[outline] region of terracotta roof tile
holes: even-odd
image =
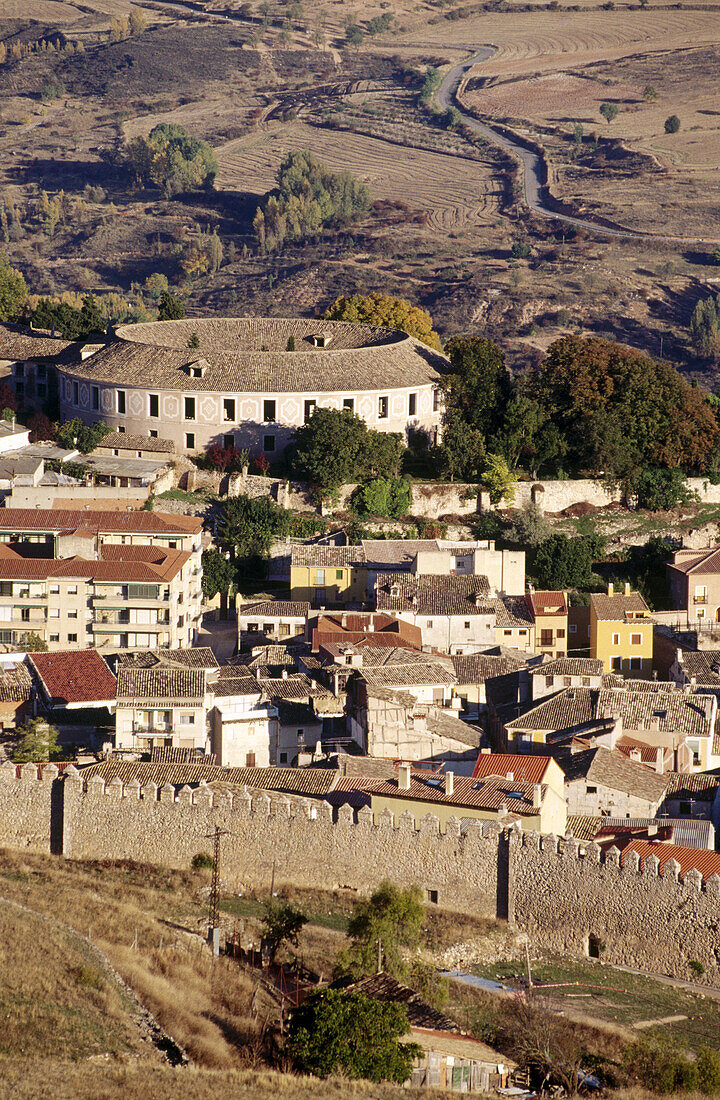
[[[291,546],[291,567],[319,567],[340,568],[364,563],[365,559],[364,551],[359,546],[312,544]]]
[[[201,705],[206,695],[206,675],[204,669],[186,669],[157,666],[151,669],[122,666],[118,670],[117,693],[118,704],[123,706],[180,705],[194,704]]]
[[[660,862],[660,875],[664,874],[666,864],[671,860],[675,860],[680,866],[680,875],[684,876],[689,870],[698,870],[705,880],[714,874],[720,875],[720,852],[714,852],[672,844],[633,839],[625,841],[617,837],[614,841],[609,841],[608,846],[613,844],[621,850],[621,860],[624,865],[629,853],[634,852],[640,857],[641,866],[649,856],[655,856]]]
[[[458,684],[478,684],[495,677],[507,675],[526,667],[526,662],[519,656],[515,658],[509,655],[481,654],[454,655],[451,657]]]
[[[436,803],[458,807],[497,810],[505,804],[510,812],[523,816],[537,816],[539,810],[533,806],[534,784],[523,780],[508,780],[505,776],[493,775],[479,779],[455,775],[453,792],[450,796],[444,792],[445,779],[442,773],[425,773],[411,772],[409,790],[400,789],[397,780],[386,780],[373,789],[373,795],[420,802]],[[547,789],[547,785],[541,785],[541,796],[544,800]]]
[[[506,776],[512,772],[514,779],[522,780],[532,783],[542,783],[553,757],[527,754],[495,753],[481,753],[478,757],[473,774],[474,779],[490,775],[501,775]]]
[[[632,591],[629,595],[619,594],[608,595],[601,593],[592,593],[590,597],[591,606],[594,610],[598,620],[623,621],[628,612],[642,612],[649,613],[649,607],[640,593]]]
[[[157,511],[150,512],[134,509],[126,512],[76,509],[2,508],[0,512],[0,530],[4,532],[54,532],[73,531],[79,527],[104,534],[149,534],[169,537],[202,531],[202,519],[186,516],[178,516]]]
[[[0,702],[27,702],[32,696],[32,677],[23,663],[3,669],[0,673]]]
[[[153,782],[159,787],[169,784],[174,786],[197,785],[203,781],[208,783],[220,781],[237,786],[299,794],[323,798],[334,786],[338,779],[338,772],[331,769],[313,769],[269,767],[265,768],[227,768],[200,763],[163,764],[113,759],[80,770],[85,781],[96,775],[102,776],[108,783],[118,776],[125,784],[137,779],[143,786]]]
[[[566,783],[584,780],[645,799],[652,803],[661,803],[668,785],[668,777],[659,775],[644,764],[626,758],[623,754],[600,746],[578,752],[569,752],[558,755],[557,762],[564,771]]]
[[[376,587],[376,606],[378,611],[391,612],[414,612],[420,615],[458,616],[494,615],[497,601],[489,599],[489,582],[486,576],[432,575],[422,575],[387,573],[378,573]]]
[[[269,618],[282,617],[307,619],[310,612],[310,603],[302,601],[263,601],[239,605],[237,611],[239,617],[246,617],[253,616]]]
[[[46,694],[53,704],[59,706],[115,701],[116,693],[116,679],[102,657],[95,649],[37,653],[30,654],[28,658],[37,675]]]
[[[576,658],[564,657],[544,662],[532,669],[532,675],[541,677],[546,675],[559,676],[582,676],[601,677],[603,673],[604,665],[602,660],[589,658]]]
[[[176,449],[172,440],[149,437],[117,432],[110,432],[104,436],[96,448],[93,454],[102,449],[137,450],[161,454],[174,454]]]

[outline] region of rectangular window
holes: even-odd
[[[271,435],[265,435],[263,438],[263,450],[267,453],[271,453],[275,451],[275,443],[276,445],[275,437]]]
[[[227,422],[234,422],[236,418],[235,415],[235,399],[223,399],[223,410],[224,420]]]
[[[49,641],[52,643],[59,643],[59,637],[60,637],[58,633],[51,633],[49,636]]]
[[[99,410],[100,405],[99,394],[99,388],[96,386],[91,386],[91,399],[92,409],[95,411]]]
[[[426,626],[428,629],[432,629],[433,625],[433,620],[427,620],[426,625]]]
[[[184,397],[184,418],[187,420],[194,420],[196,413],[196,401],[194,397]]]
[[[631,645],[642,645],[642,638],[641,634],[631,634]]]
[[[630,657],[630,669],[642,669],[642,659],[639,657]]]
[[[612,635],[612,645],[614,646],[618,646],[620,642],[620,637],[618,633]]]
[[[287,763],[287,760],[288,756],[287,752],[281,752],[279,756],[280,765],[281,764]]]
[[[552,646],[553,642],[553,630],[541,629],[541,637],[540,644],[545,647]]]
[[[411,417],[416,415],[417,409],[417,393],[410,393],[408,401],[408,413]]]
[[[336,580],[340,580],[339,581],[343,580],[343,570],[338,568],[335,572],[335,574]]]
[[[234,448],[235,444],[235,440],[234,436],[226,433],[223,437],[223,449],[228,450]]]
[[[279,633],[280,637],[289,637],[291,630],[290,625],[282,623],[279,626]]]
[[[572,677],[570,676],[564,676],[563,679],[563,686],[568,687],[572,686]]]
[[[68,639],[68,643],[77,643],[78,639],[78,637],[77,633],[69,633],[67,637]]]
[[[569,633],[573,634],[577,632],[577,625],[575,624],[571,624],[568,629],[569,629]]]
[[[30,608],[21,608],[21,621],[26,622],[30,621]]]
[[[256,767],[256,755],[253,751],[246,754],[246,759],[245,766],[250,767]]]
[[[428,901],[433,904],[438,904],[438,891],[434,889],[427,889],[427,895]]]
[[[611,667],[613,671],[622,671],[622,658],[619,656],[615,656],[611,658]]]
[[[387,396],[381,396],[378,401],[378,418],[383,419],[388,418],[389,412],[389,400]]]
[[[554,675],[545,675],[545,687],[552,687],[554,683]]]
[[[79,403],[79,385],[77,382],[73,382],[73,404],[77,406]]]
[[[317,569],[315,572],[315,579],[314,584],[319,585],[325,585],[325,569]]]
[[[48,614],[49,612],[49,617],[58,618],[60,613],[58,608],[50,608]]]
[[[691,803],[688,801],[679,801],[679,816],[691,816]]]
[[[707,602],[708,594],[707,586],[695,586],[694,602],[697,604],[703,604]]]
[[[590,785],[586,785],[586,793],[589,794],[596,794],[597,792],[597,787],[595,786]]]
[[[195,433],[186,433],[185,438],[185,445],[186,449],[194,450],[195,446]]]
[[[263,408],[263,418],[265,422],[274,422],[276,419],[276,400],[268,399],[264,401]]]
[[[154,418],[159,417],[159,394],[149,394],[149,416]]]
[[[195,716],[190,714],[181,714],[179,720],[181,725],[195,725]]]
[[[127,584],[127,599],[153,599],[158,600],[159,586],[151,584]]]
[[[78,613],[77,609],[73,609],[75,610],[70,610],[67,612],[68,618],[73,619],[77,619],[78,617]]]
[[[149,438],[154,438],[154,439],[158,438],[158,431],[156,430],[149,430],[148,434]]]
[[[119,390],[117,393],[117,410],[118,414],[123,415],[126,413],[126,395],[125,391]]]
[[[435,389],[433,392],[433,411],[439,411],[441,401],[441,397],[439,389]]]
[[[465,621],[464,624],[464,629],[466,630],[470,630],[471,628],[471,622],[469,621]]]
[[[354,411],[355,402],[354,398],[344,398],[343,401],[343,409],[353,413]]]
[[[565,632],[564,628],[558,628],[556,634],[558,639],[564,639],[565,637]]]
[[[512,636],[512,629],[504,629],[503,631],[503,635],[506,636]]]
[[[77,585],[68,585],[67,590],[68,595],[73,595],[77,594],[78,588],[77,590]]]
[[[304,418],[305,422],[308,422],[312,416],[315,410],[316,406],[316,401],[312,399],[304,401]]]

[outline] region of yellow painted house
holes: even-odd
[[[362,547],[311,544],[291,547],[291,601],[308,601],[312,607],[345,607],[362,604],[366,598],[366,580],[365,557]]]
[[[650,678],[652,671],[653,645],[653,624],[649,607],[640,593],[631,591],[629,584],[625,584],[624,593],[615,593],[610,583],[607,594],[593,593],[590,598],[590,657],[602,660],[606,672],[616,671],[638,678]]]

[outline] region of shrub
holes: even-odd
[[[377,478],[359,487],[353,496],[353,503],[360,516],[379,516],[397,518],[404,516],[409,511],[412,499],[412,492],[410,483],[408,479]]]
[[[528,242],[524,241],[517,241],[511,246],[510,254],[512,258],[526,258],[531,254],[532,248]]]
[[[601,114],[609,124],[617,117],[619,110],[616,104],[606,102],[601,104],[599,109]]]
[[[720,1092],[720,1050],[705,1048],[698,1054],[697,1063],[698,1083],[702,1092],[709,1094]]]
[[[193,858],[191,864],[193,870],[196,871],[208,869],[213,870],[215,866],[214,859],[209,855],[205,853],[198,853]]]
[[[701,977],[705,972],[705,967],[700,961],[696,960],[689,960],[688,966],[690,970],[694,976]]]
[[[671,115],[665,120],[664,127],[666,133],[671,134],[677,133],[679,130],[681,125],[680,120],[677,115]]]

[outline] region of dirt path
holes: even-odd
[[[453,66],[446,74],[436,96],[437,105],[445,110],[453,106],[459,111],[463,124],[512,155],[522,164],[523,194],[526,205],[534,213],[576,227],[614,238],[689,244],[719,244],[720,238],[664,236],[648,232],[636,231],[615,223],[585,219],[561,212],[547,185],[547,166],[543,157],[534,151],[515,134],[505,128],[501,130],[482,122],[462,108],[461,94],[463,81],[470,69],[494,56],[497,52],[494,46],[485,46],[469,58]]]

